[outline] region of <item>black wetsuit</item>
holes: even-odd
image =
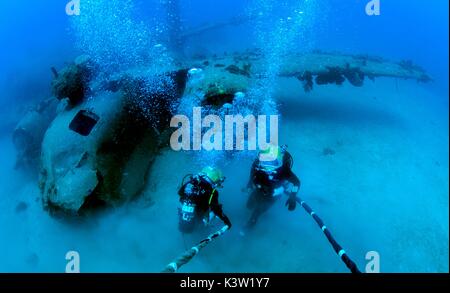
[[[296,195],[300,187],[301,183],[297,176],[291,171],[292,163],[292,156],[287,152],[285,152],[282,166],[275,171],[277,172],[268,172],[259,167],[260,162],[257,158],[252,166],[251,172],[247,188],[251,188],[251,192],[247,202],[247,208],[252,210],[252,214],[247,225],[249,227],[253,226],[257,221],[260,215],[266,211],[284,194],[288,194],[288,200],[286,204],[290,210],[294,210],[296,205]]]
[[[227,225],[231,228],[231,223],[228,217],[223,212],[222,206],[218,201],[219,193],[205,177],[197,175],[195,176],[191,176],[189,181],[181,186],[180,190],[178,192],[182,206],[180,210],[180,216],[179,227],[180,231],[187,233],[192,232],[196,226],[209,216],[210,210]]]

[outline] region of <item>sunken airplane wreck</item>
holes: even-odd
[[[199,106],[209,105],[216,107],[233,102],[234,93],[247,91],[252,83],[263,75],[265,68],[265,56],[257,49],[240,53],[217,55],[199,59],[178,62],[179,67],[159,74],[162,86],[156,91],[146,91],[144,86],[146,78],[145,69],[122,72],[106,77],[97,75],[97,65],[87,56],[81,56],[61,71],[52,70],[55,77],[52,83],[53,97],[46,99],[23,117],[13,133],[13,140],[18,153],[17,166],[31,165],[40,167],[39,185],[41,190],[44,207],[51,212],[78,215],[95,207],[119,205],[138,197],[145,185],[148,171],[160,149],[167,146],[170,134],[171,103],[194,91],[202,91],[205,95]],[[391,62],[380,58],[314,51],[308,54],[290,54],[286,56],[279,72],[279,77],[296,78],[305,91],[311,91],[316,86],[327,84],[341,84],[346,81],[355,86],[362,86],[365,80],[380,77],[388,77],[415,80],[428,83],[431,79],[424,70],[409,61]],[[202,68],[205,77],[198,83],[189,83],[190,75],[188,71],[193,68]],[[141,102],[151,106],[151,112],[144,112],[140,106]]]

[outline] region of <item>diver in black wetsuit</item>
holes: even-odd
[[[301,184],[299,179],[292,171],[293,160],[291,155],[287,152],[286,147],[280,147],[272,145],[269,148],[261,152],[253,163],[249,180],[247,186],[247,190],[250,194],[247,203],[247,208],[253,211],[245,229],[247,230],[255,225],[260,215],[266,211],[285,193],[288,197],[286,204],[290,212],[296,209],[296,195],[298,192]]]
[[[217,190],[221,185],[223,183],[224,179],[220,170],[212,167],[206,167],[198,175],[187,175],[189,180],[185,183],[184,179],[181,187],[178,192],[180,198],[181,208],[179,208],[179,230],[184,233],[190,233],[202,222],[206,225],[216,216],[222,220],[224,224],[231,228],[231,223],[227,216],[223,213],[222,206],[219,202],[218,198],[219,194]]]

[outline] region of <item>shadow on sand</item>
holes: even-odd
[[[396,127],[403,128],[404,124],[403,120],[397,115],[389,110],[380,108],[380,106],[367,104],[360,103],[356,104],[352,101],[347,102],[343,101],[336,101],[331,98],[326,100],[322,98],[315,99],[310,97],[306,98],[302,97],[298,97],[295,99],[284,99],[280,106],[280,113],[285,119],[298,122],[313,121],[321,121],[327,123],[346,125],[367,124],[372,124],[376,126]]]

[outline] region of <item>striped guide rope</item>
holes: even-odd
[[[194,257],[199,253],[199,251],[215,239],[225,233],[229,228],[229,227],[225,225],[224,227],[200,241],[197,245],[192,247],[188,250],[186,251],[175,260],[167,265],[165,269],[161,272],[164,273],[172,273],[176,272],[179,268],[187,263]]]
[[[348,256],[346,252],[336,241],[331,234],[328,228],[324,224],[323,222],[306,202],[302,200],[298,197],[296,197],[296,200],[306,211],[315,221],[319,226],[325,235],[332,246],[336,253],[350,270],[353,273],[361,273],[357,266]],[[167,265],[165,269],[161,273],[172,273],[176,272],[179,268],[187,263],[200,252],[199,251],[215,239],[225,233],[229,229],[228,225],[221,228],[221,229],[202,240],[195,246],[186,251],[175,260]]]
[[[336,241],[331,234],[328,228],[324,224],[323,222],[312,209],[309,205],[307,205],[305,201],[298,197],[296,197],[296,200],[306,211],[315,221],[319,226],[325,235],[332,246],[336,253],[350,270],[353,273],[361,273],[356,264],[350,259],[345,251]]]

